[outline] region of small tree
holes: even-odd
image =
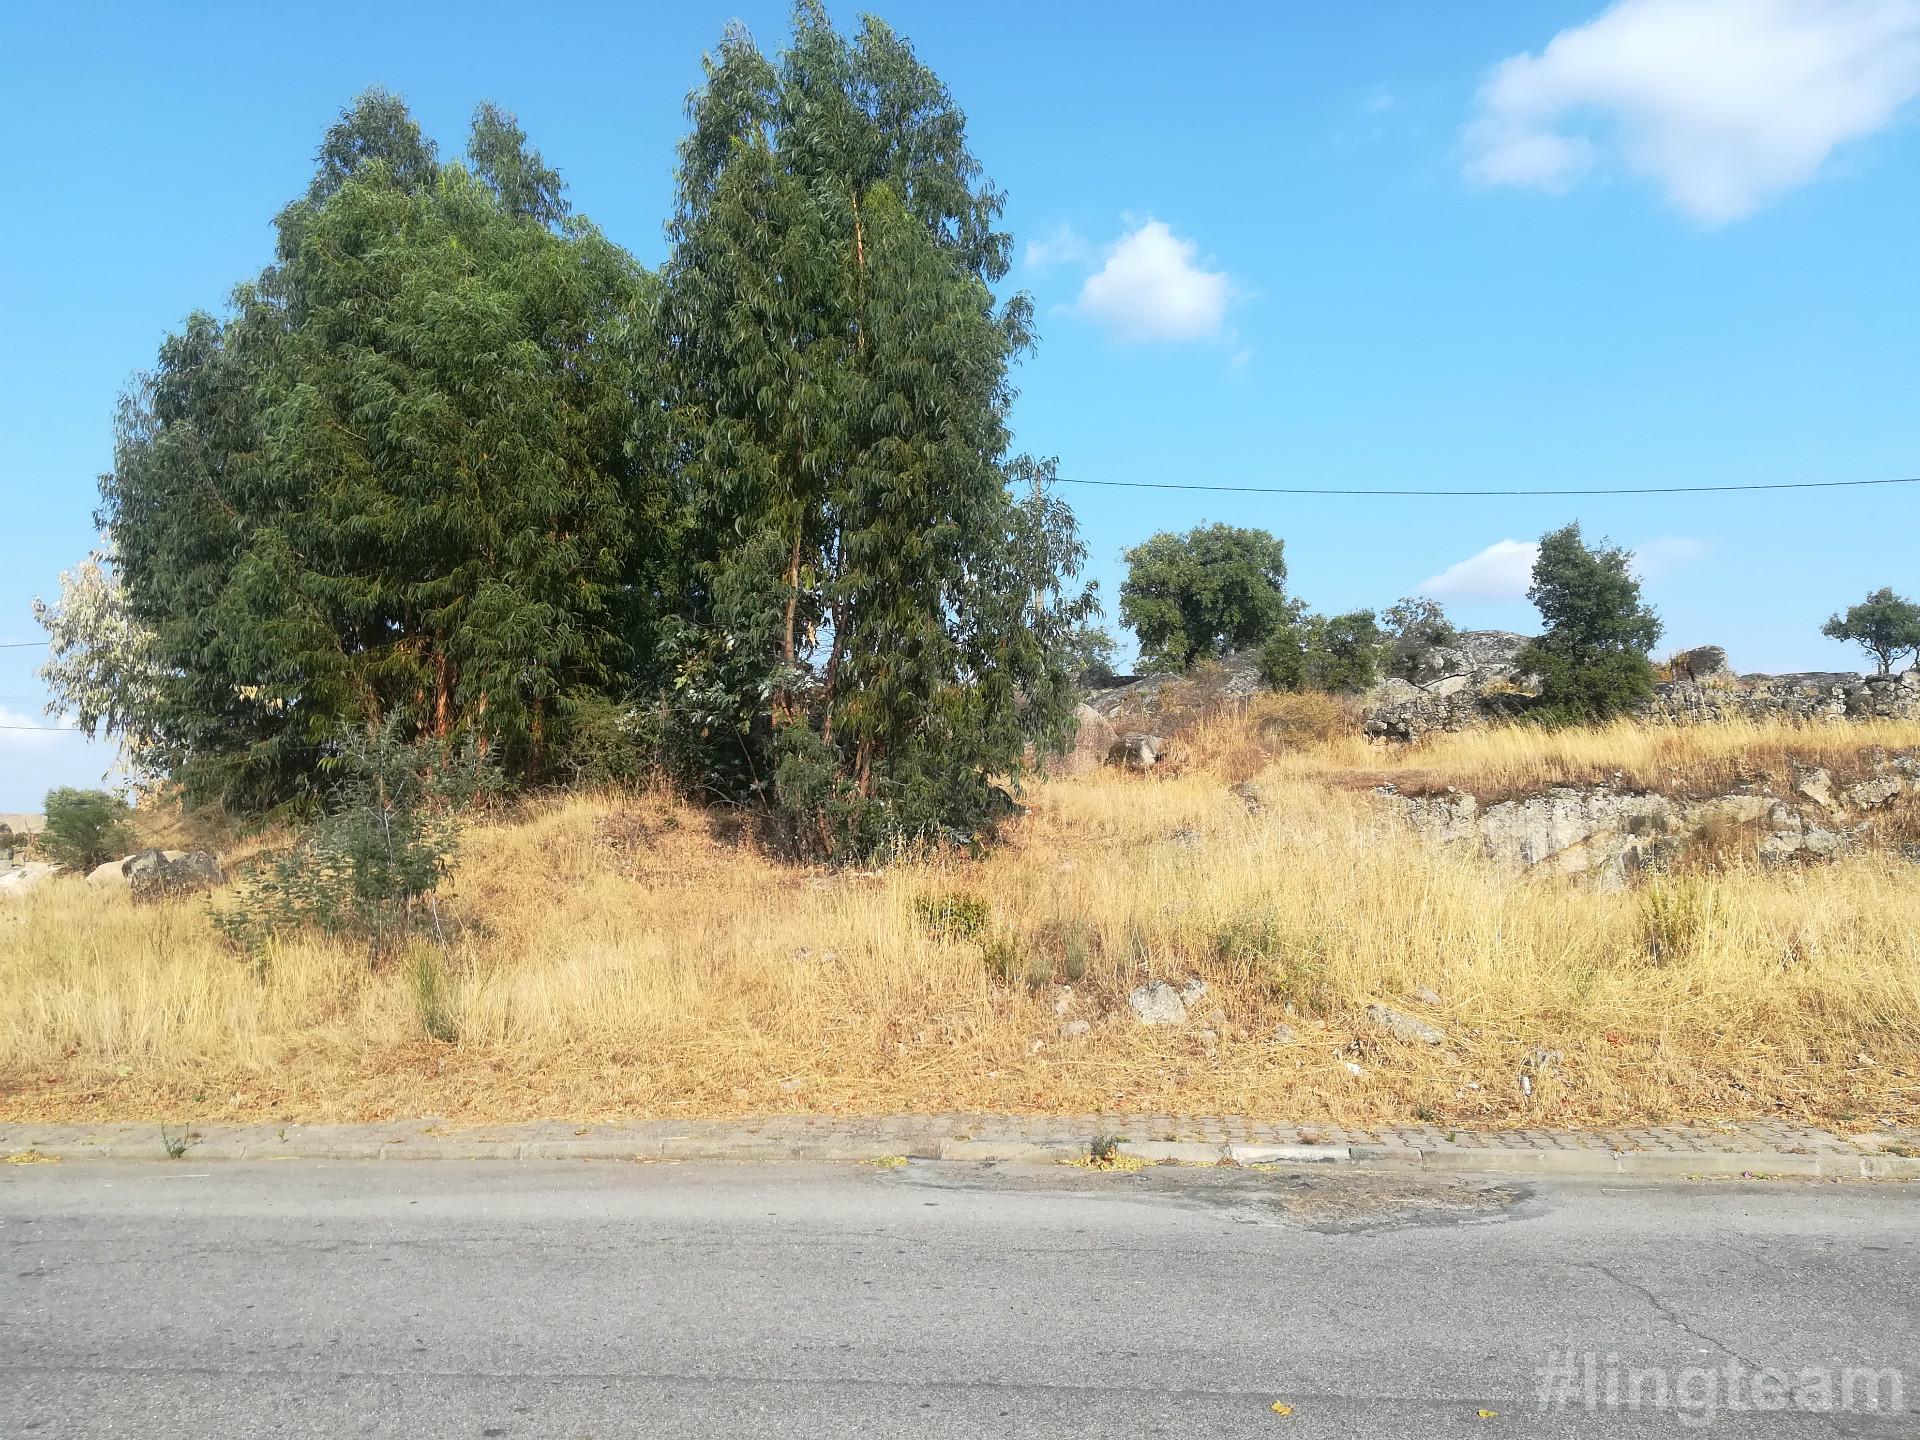
[[[1140,639],[1142,665],[1150,669],[1181,669],[1197,659],[1260,643],[1289,617],[1284,587],[1286,573],[1283,542],[1266,531],[1216,524],[1177,535],[1163,531],[1124,553],[1129,573],[1120,590],[1120,617]]]
[[[291,848],[271,858],[242,888],[233,907],[215,919],[234,940],[247,943],[307,927],[364,941],[375,958],[394,952],[410,935],[424,930],[443,942],[446,936],[434,895],[458,852],[461,810],[499,786],[499,773],[484,761],[471,741],[457,747],[430,740],[404,741],[401,717],[393,714],[382,726],[358,737],[333,759],[338,779],[324,813]]]
[[[1550,724],[1600,721],[1627,709],[1651,695],[1655,676],[1648,655],[1663,630],[1658,617],[1641,599],[1639,581],[1630,573],[1631,552],[1608,544],[1587,546],[1576,522],[1542,537],[1528,595],[1543,616],[1545,632],[1520,650],[1515,667],[1541,677],[1540,703],[1535,713]]]
[[[1372,611],[1363,610],[1330,617],[1306,614],[1290,619],[1274,631],[1262,647],[1261,662],[1263,680],[1275,689],[1350,694],[1366,690],[1377,681],[1385,638]]]
[[[1920,652],[1920,606],[1885,586],[1868,595],[1864,601],[1829,619],[1822,628],[1822,634],[1833,639],[1857,643],[1877,662],[1879,674],[1887,675],[1902,656]]]
[[[1423,596],[1405,597],[1383,612],[1380,619],[1391,649],[1391,668],[1394,674],[1408,674],[1416,669],[1423,654],[1431,649],[1449,644],[1457,638],[1458,632],[1438,602]]]
[[[45,827],[36,841],[36,848],[50,860],[73,870],[86,871],[126,854],[133,846],[127,808],[117,797],[106,791],[62,787],[49,791],[45,799]]]

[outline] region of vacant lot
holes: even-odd
[[[1098,774],[1035,786],[1006,843],[983,860],[906,861],[868,871],[809,871],[768,860],[722,818],[659,795],[597,794],[536,803],[474,825],[446,906],[459,924],[452,944],[372,965],[363,951],[317,938],[250,955],[221,939],[202,900],[141,909],[64,880],[0,909],[0,1115],[170,1119],[605,1116],[793,1110],[1228,1111],[1313,1120],[1546,1124],[1781,1115],[1862,1126],[1919,1116],[1920,954],[1914,863],[1884,850],[1799,869],[1729,859],[1613,894],[1545,876],[1516,875],[1406,833],[1365,791],[1380,775],[1509,790],[1606,771],[1682,787],[1805,756],[1844,771],[1866,748],[1920,746],[1920,726],[1469,735],[1393,753],[1349,739],[1307,740],[1258,712],[1201,724],[1175,774]],[[1127,994],[1151,979],[1206,982],[1185,1023],[1157,1028],[1136,1021]],[[1439,1029],[1440,1044],[1397,1038],[1367,1018],[1369,1004],[1388,1004]]]

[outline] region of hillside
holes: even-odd
[[[1786,725],[1459,734],[1392,751],[1337,730],[1324,703],[1265,698],[1191,725],[1146,774],[1107,768],[1030,787],[1002,845],[981,859],[922,858],[875,869],[811,869],[770,860],[730,818],[660,794],[605,792],[536,801],[476,819],[444,902],[451,944],[370,965],[366,953],[316,936],[249,955],[220,937],[201,898],[141,907],[63,877],[0,909],[0,1114],[11,1118],[368,1118],[430,1113],[458,1120],[811,1111],[1213,1111],[1356,1123],[1399,1120],[1518,1125],[1789,1116],[1860,1125],[1917,1117],[1913,1037],[1920,1032],[1920,940],[1911,924],[1912,862],[1871,833],[1823,860],[1770,861],[1739,840],[1671,851],[1613,888],[1420,834],[1395,796],[1477,793],[1491,803],[1567,782],[1667,792],[1776,784],[1817,764],[1840,786],[1895,751],[1920,751],[1920,722],[1803,729]],[[1877,811],[1876,827],[1908,812],[1910,785]]]

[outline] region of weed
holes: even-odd
[[[159,1129],[164,1151],[169,1159],[179,1160],[185,1156],[195,1137],[189,1126],[173,1132],[164,1122]]]
[[[408,963],[408,979],[422,1026],[429,1038],[444,1044],[453,1044],[459,1040],[460,1028],[454,988],[442,954],[435,948],[423,944],[413,947]]]
[[[921,925],[933,938],[951,941],[963,941],[977,938],[986,930],[991,916],[991,904],[985,897],[970,891],[957,890],[930,895],[916,896],[913,902],[914,913]]]

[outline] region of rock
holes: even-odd
[[[1165,747],[1165,740],[1160,736],[1134,731],[1123,736],[1111,744],[1108,754],[1108,763],[1132,770],[1143,771],[1151,768],[1159,762]]]
[[[1179,995],[1184,1004],[1190,1007],[1195,1004],[1208,993],[1208,988],[1204,980],[1193,978],[1184,983],[1180,988]]]
[[[106,889],[123,889],[128,887],[129,879],[125,867],[127,863],[125,859],[105,862],[91,870],[85,878],[90,886]]]
[[[1422,986],[1415,989],[1410,997],[1419,1003],[1431,1006],[1437,1006],[1441,1004],[1442,1000],[1438,993],[1426,986]]]
[[[1078,1038],[1089,1033],[1092,1027],[1089,1021],[1082,1019],[1068,1021],[1061,1025],[1058,1033],[1062,1039],[1069,1039]]]
[[[224,879],[216,857],[207,852],[164,851],[150,848],[129,857],[122,863],[135,901],[153,901],[212,889]]]
[[[1427,1044],[1440,1044],[1444,1039],[1443,1033],[1435,1027],[1418,1018],[1384,1005],[1372,1004],[1367,1007],[1366,1016],[1378,1027],[1406,1040]]]
[[[1127,1003],[1141,1023],[1152,1026],[1184,1024],[1187,1018],[1187,1006],[1180,991],[1164,981],[1155,981],[1130,991]]]
[[[0,874],[0,897],[13,897],[23,895],[37,888],[52,876],[60,872],[62,867],[50,862],[31,862]]]
[[[1084,702],[1074,710],[1078,726],[1072,747],[1057,762],[1058,773],[1070,776],[1086,774],[1098,769],[1106,760],[1119,737],[1108,718]]]
[[[1729,682],[1736,678],[1729,665],[1727,653],[1724,648],[1712,644],[1688,650],[1672,657],[1671,672],[1674,679],[1698,683],[1707,682]]]
[[[1172,832],[1168,838],[1170,843],[1179,848],[1186,849],[1196,849],[1204,847],[1206,841],[1204,835],[1194,827],[1183,825]]]
[[[1847,805],[1852,809],[1867,810],[1880,808],[1901,794],[1903,788],[1901,780],[1894,776],[1880,776],[1850,786],[1844,793]]]
[[[1056,1016],[1063,1016],[1067,1014],[1073,1004],[1074,994],[1071,986],[1062,985],[1056,994],[1053,1004],[1053,1010]]]
[[[1284,1045],[1296,1043],[1298,1036],[1293,1027],[1283,1022],[1275,1026],[1270,1035],[1271,1042],[1275,1044]]]
[[[1217,1053],[1219,1038],[1218,1033],[1211,1029],[1200,1029],[1193,1032],[1193,1037],[1209,1055]]]
[[[1245,781],[1231,787],[1231,793],[1240,800],[1248,815],[1259,815],[1266,809],[1265,801],[1258,786],[1252,781]]]
[[[1028,1048],[1030,1054],[1039,1054],[1045,1047],[1045,1041],[1040,1038],[1036,1037],[1029,1040]]]
[[[1796,793],[1828,810],[1835,808],[1830,771],[1822,767],[1812,767],[1800,773],[1795,780],[1794,789]]]

